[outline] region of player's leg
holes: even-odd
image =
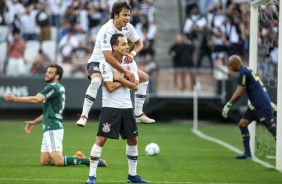
[[[251,157],[250,142],[250,136],[248,128],[248,124],[249,125],[251,121],[247,119],[244,119],[244,118],[240,120],[239,124],[239,128],[241,132],[242,140],[244,148],[244,153],[241,155],[236,156],[236,159],[251,159],[252,155]]]
[[[260,122],[265,125],[265,126],[272,135],[276,141],[276,126],[274,121],[274,117],[272,109],[268,109],[270,110],[265,110],[261,113],[263,114],[262,117],[264,118],[258,118],[260,119],[264,119],[264,121]]]
[[[121,131],[120,129],[120,134],[122,138],[127,140],[126,145],[126,155],[128,162],[128,176],[127,181],[130,183],[148,183],[147,181],[142,179],[141,177],[137,175],[137,171],[138,153],[138,148],[137,144],[138,140],[137,139],[138,133],[138,129],[132,109],[124,109],[122,115],[123,113],[123,124],[125,124],[128,126],[122,126]]]
[[[107,139],[106,137],[101,136],[97,136],[96,139],[95,144],[92,146],[90,154],[90,159],[89,176],[87,182],[87,184],[95,184],[96,180],[96,173],[100,158],[101,157],[102,149]]]
[[[84,127],[87,121],[88,117],[88,115],[95,100],[97,95],[97,92],[102,82],[102,78],[99,67],[99,63],[97,62],[93,62],[89,64],[88,63],[87,69],[88,67],[88,72],[91,79],[91,81],[87,89],[84,101],[83,106],[82,112],[79,119],[76,124],[79,126],[80,126]]]
[[[134,113],[136,117],[136,122],[139,123],[154,123],[155,121],[155,120],[148,117],[143,113],[143,106],[145,102],[147,92],[147,88],[149,83],[149,77],[147,74],[140,70],[138,70],[139,82],[139,88],[135,93],[135,104]]]

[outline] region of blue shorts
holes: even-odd
[[[267,126],[271,125],[274,121],[273,116],[272,109],[267,109],[259,111],[253,110],[252,110],[248,107],[247,111],[245,113],[242,118],[245,119],[252,121],[257,121],[255,122],[261,123],[266,126]]]

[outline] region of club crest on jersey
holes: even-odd
[[[110,126],[112,126],[108,123],[104,123],[103,126],[102,131],[106,133],[110,132]]]

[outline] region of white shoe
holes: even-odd
[[[86,123],[87,123],[87,119],[89,119],[84,115],[80,115],[80,117],[78,121],[76,122],[76,126],[77,125],[81,127],[85,127]]]
[[[155,122],[155,120],[148,117],[143,113],[140,117],[136,117],[136,121],[137,123],[141,123],[150,124]]]

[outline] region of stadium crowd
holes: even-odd
[[[178,35],[175,43],[172,44],[169,50],[169,53],[172,58],[173,66],[177,69],[190,68],[201,68],[203,64],[207,66],[208,62],[215,79],[221,80],[226,79],[226,75],[222,74],[228,72],[227,65],[227,58],[234,54],[240,55],[245,63],[248,63],[249,55],[250,29],[250,1],[222,0],[185,0],[185,19],[182,31],[183,31],[183,35]],[[278,37],[278,5],[267,5],[267,4],[260,7],[258,46],[258,68],[262,76],[271,77],[275,78],[276,73],[275,69],[277,65],[278,55],[277,39]],[[188,55],[192,56],[192,58],[186,56]],[[186,88],[184,84],[182,88]]]
[[[50,63],[57,63],[63,66],[66,77],[85,77],[87,61],[91,54],[95,43],[95,37],[99,29],[110,17],[111,6],[116,0],[4,0],[0,0],[0,76],[34,76],[43,75],[46,68]],[[185,0],[185,18],[182,29],[184,36],[178,35],[176,43],[172,43],[168,53],[172,57],[173,67],[178,69],[210,67],[215,79],[220,80],[226,79],[227,68],[226,63],[228,57],[233,54],[241,55],[243,61],[247,63],[249,55],[250,17],[250,2],[242,0]],[[155,56],[155,42],[157,38],[157,27],[155,23],[155,16],[156,8],[153,0],[128,0],[132,6],[131,21],[144,43],[144,49],[135,57],[140,69],[149,74],[153,73],[158,68]],[[260,17],[258,46],[259,54],[259,75],[268,78],[276,78],[277,73],[278,49],[278,6],[263,5],[260,11],[264,17]],[[181,89],[186,89],[184,84]]]
[[[44,75],[44,72],[50,63],[57,63],[63,66],[65,72],[64,77],[84,77],[87,75],[86,66],[88,60],[94,48],[96,35],[101,26],[110,18],[111,7],[116,0],[14,0],[0,0],[0,46],[2,49],[1,53],[6,55],[0,57],[0,76],[12,76],[16,77],[23,76],[31,76]],[[134,25],[138,33],[144,44],[144,48],[135,59],[141,69],[149,74],[156,69],[157,66],[154,60],[155,51],[154,44],[157,32],[157,28],[154,22],[154,18],[155,8],[153,0],[129,0],[132,7],[132,14],[130,22]],[[19,67],[18,71],[14,70]]]

